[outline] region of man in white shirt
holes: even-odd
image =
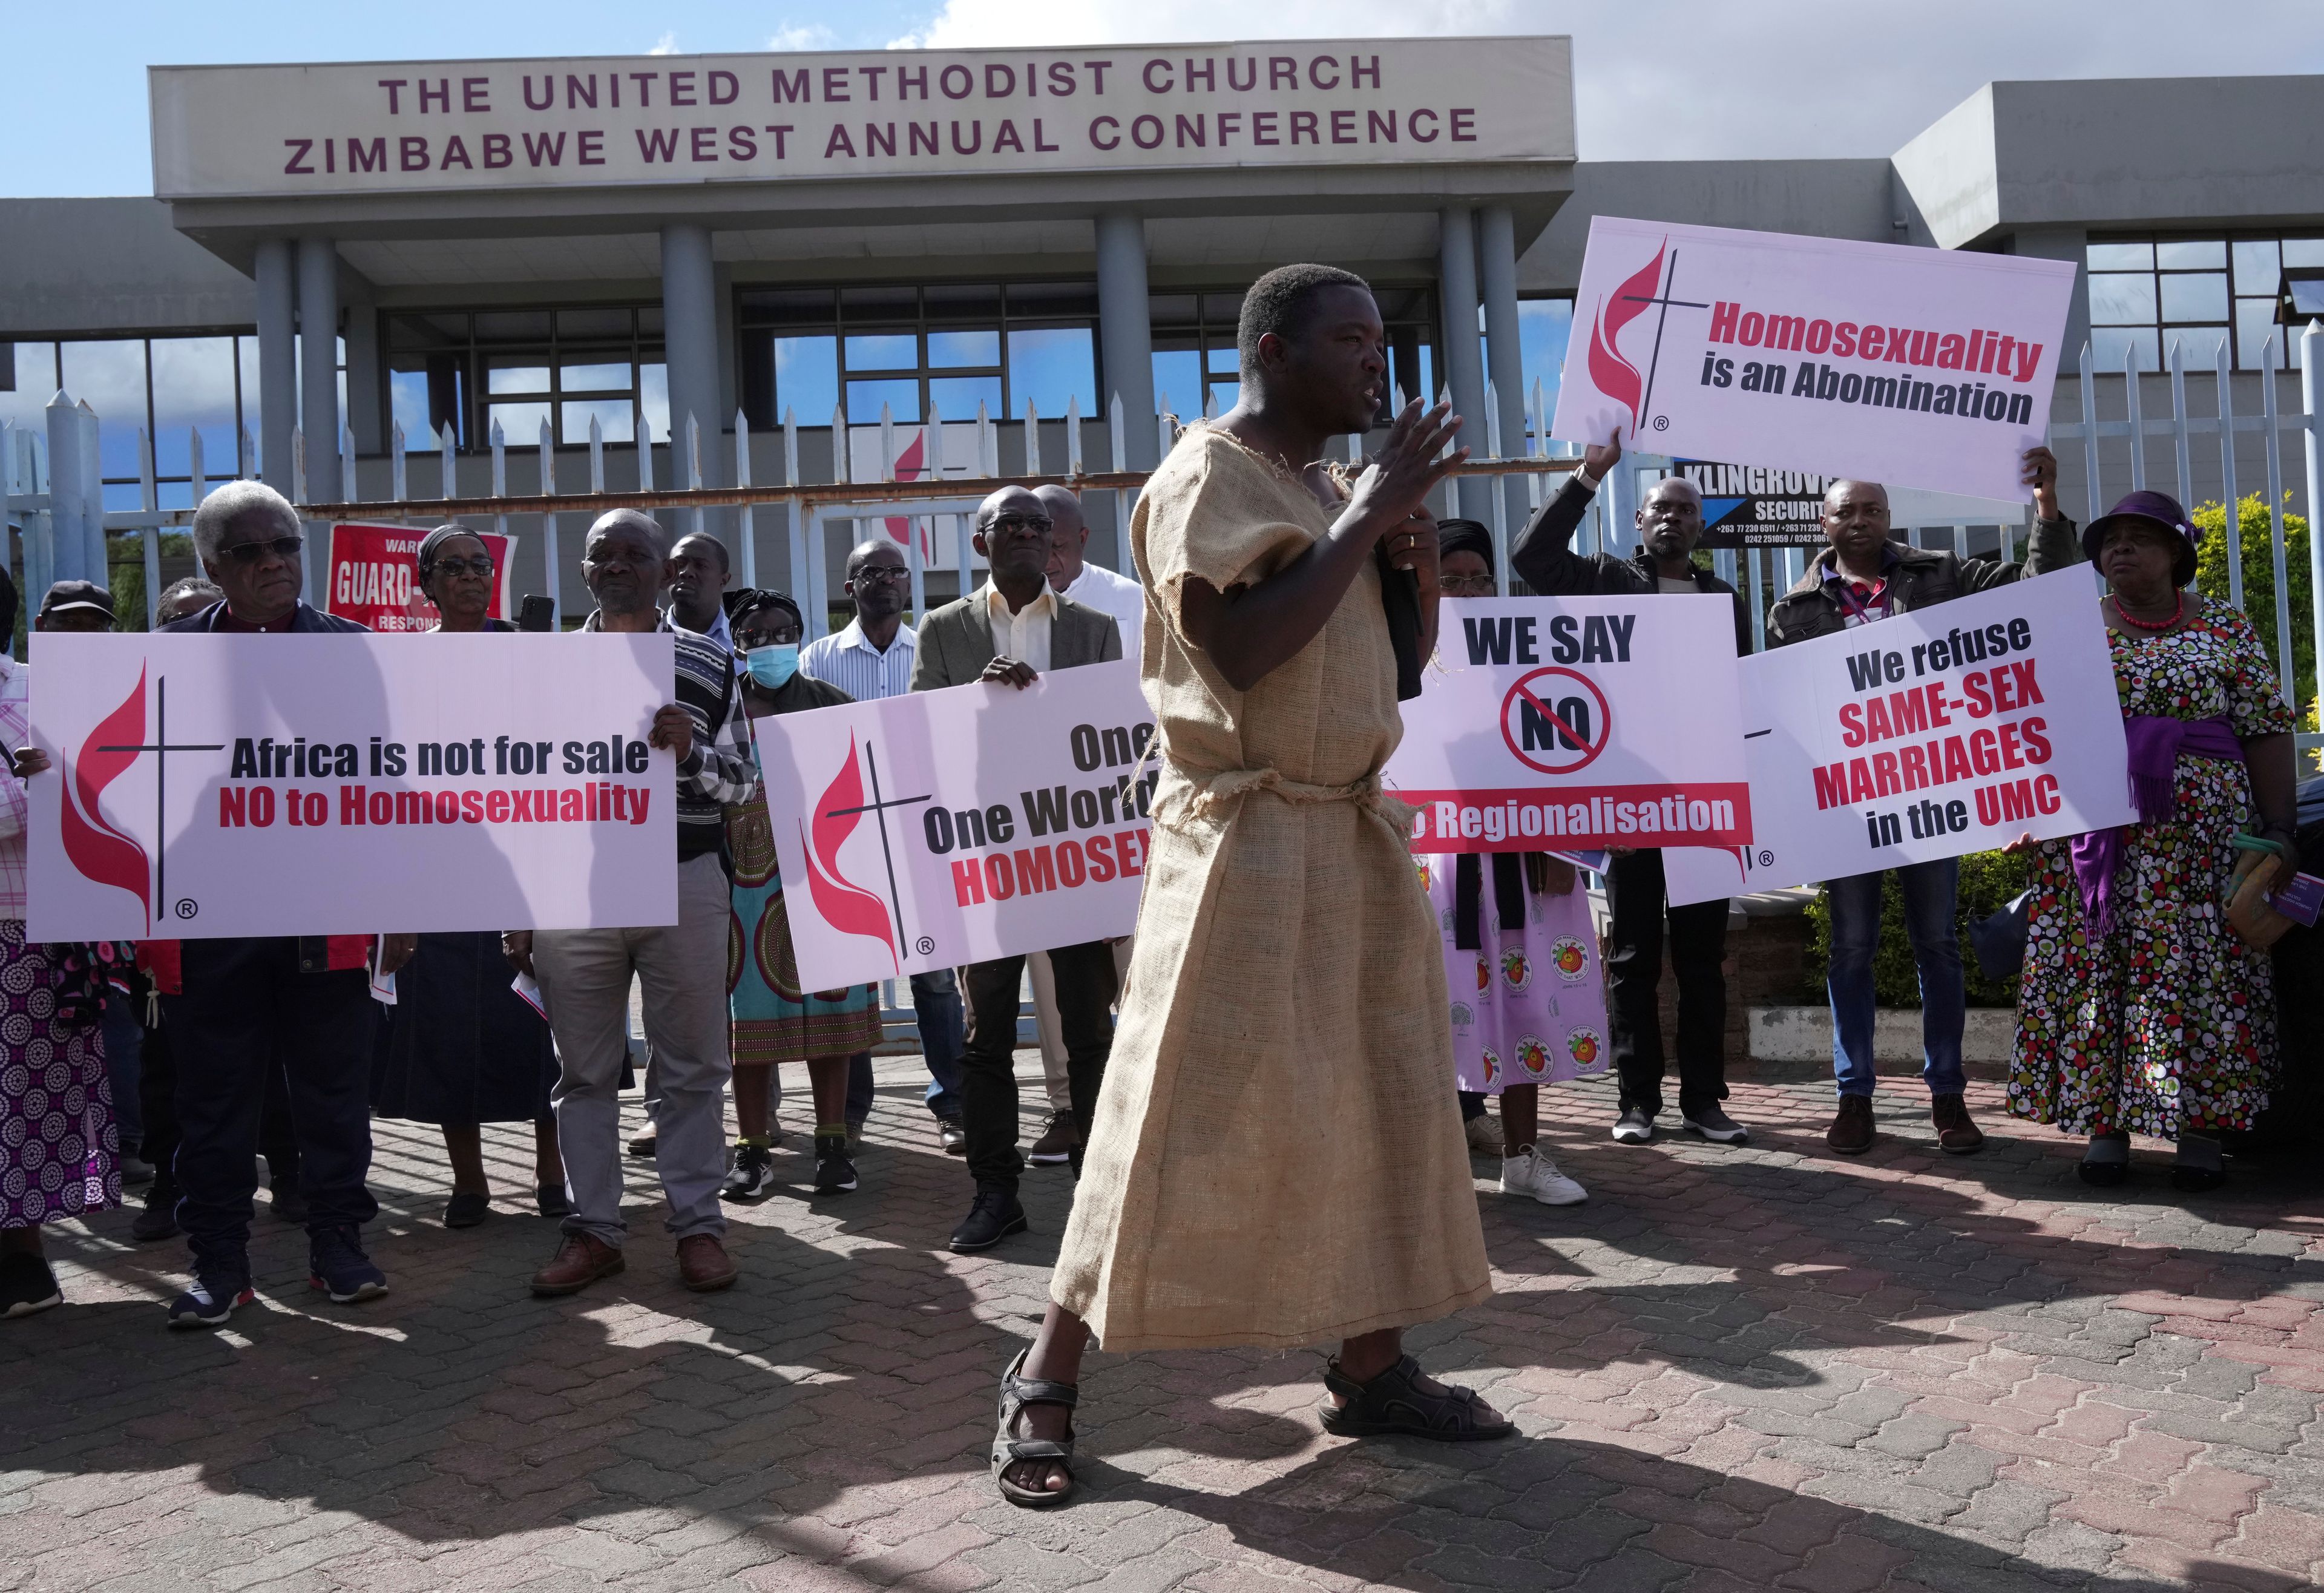
[[[894,539],[880,534],[859,544],[848,555],[843,590],[855,608],[855,617],[841,631],[808,644],[800,651],[799,673],[837,687],[859,701],[880,700],[908,692],[917,654],[917,634],[900,622],[909,592],[908,567]],[[925,1101],[936,1121],[941,1146],[948,1155],[964,1155],[961,1055],[966,1018],[954,971],[945,968],[910,976],[910,989],[926,1064],[931,1077]],[[872,1100],[870,1058],[865,1054],[851,1059],[848,1111],[852,1128],[858,1131]]]
[[[670,622],[674,626],[704,636],[733,653],[732,635],[722,598],[732,579],[729,554],[722,542],[708,534],[696,532],[680,539],[672,548],[668,562]]]
[[[1077,495],[1062,485],[1050,484],[1037,489],[1036,494],[1053,522],[1053,544],[1047,574],[1053,589],[1074,601],[1113,615],[1120,628],[1123,656],[1134,665],[1139,660],[1145,611],[1144,589],[1134,576],[1121,575],[1084,560],[1088,528]]]
[[[801,650],[800,672],[836,686],[860,702],[904,695],[909,688],[917,644],[916,631],[900,623],[909,594],[909,574],[903,552],[892,539],[881,534],[863,541],[849,553],[843,589],[854,606],[855,617],[841,631],[810,643]]]

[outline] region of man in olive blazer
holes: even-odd
[[[991,569],[991,582],[929,613],[919,624],[911,689],[921,692],[983,682],[987,690],[1023,689],[1047,670],[1121,659],[1123,647],[1113,618],[1054,591],[1047,577],[1054,527],[1045,507],[1029,490],[1011,486],[994,493],[978,508],[974,541]],[[968,1016],[962,1091],[966,1162],[977,1185],[972,1211],[953,1234],[949,1247],[960,1254],[985,1250],[1028,1226],[1017,1192],[1024,1164],[1018,1147],[1019,1100],[1013,1066],[1024,958],[1022,954],[968,965],[960,971]],[[1111,1042],[1116,980],[1111,948],[1104,941],[1050,949],[1074,1118],[1085,1142]],[[1081,1152],[1071,1156],[1077,1174]]]

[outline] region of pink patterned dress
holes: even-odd
[[[1476,949],[1459,947],[1455,919],[1457,859],[1451,854],[1427,854],[1414,859],[1441,931],[1458,1089],[1497,1095],[1512,1084],[1553,1083],[1603,1072],[1609,1064],[1608,1023],[1599,949],[1586,895],[1578,885],[1562,895],[1525,889],[1523,927],[1503,928],[1491,879],[1491,858],[1480,860],[1483,876]]]

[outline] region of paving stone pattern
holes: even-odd
[[[1035,1321],[1072,1189],[1064,1168],[1028,1175],[1033,1233],[981,1258],[941,1248],[969,1194],[964,1169],[938,1154],[908,1059],[886,1063],[859,1193],[813,1201],[801,1135],[779,1152],[788,1188],[732,1216],[738,1287],[707,1298],[681,1292],[648,1169],[632,1163],[631,1268],[576,1300],[534,1302],[523,1284],[555,1237],[514,1195],[528,1182],[528,1130],[487,1130],[503,1207],[483,1229],[449,1233],[436,1221],[447,1180],[431,1129],[383,1122],[374,1184],[387,1208],[369,1238],[394,1291],[364,1308],[333,1308],[305,1287],[302,1236],[260,1214],[260,1303],[217,1335],[166,1332],[160,1304],[181,1282],[180,1246],[133,1246],[126,1211],[52,1232],[68,1306],[0,1328],[0,1588],[1099,1588],[1309,1593],[1314,1588],[1901,1590],[2297,1588],[2324,1578],[2324,1181],[2301,1162],[2242,1165],[2229,1191],[2188,1199],[2168,1190],[2159,1147],[2141,1146],[2139,1179],[2103,1199],[2077,1182],[2069,1142],[2005,1122],[1991,1085],[1971,1095],[1995,1140],[1979,1157],[1941,1157],[1912,1080],[1883,1088],[1880,1146],[1853,1162],[1823,1152],[1828,1084],[1740,1084],[1730,1109],[1756,1130],[1751,1148],[1610,1144],[1611,1090],[1600,1081],[1544,1092],[1548,1144],[1592,1199],[1560,1211],[1480,1192],[1500,1294],[1488,1304],[1412,1335],[1428,1366],[1476,1384],[1519,1422],[1522,1437],[1476,1446],[1327,1440],[1316,1425],[1318,1356],[1226,1352],[1093,1358],[1083,1386],[1084,1495],[1062,1511],[1022,1513],[994,1496],[983,1465],[997,1373]]]

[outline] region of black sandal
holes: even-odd
[[[1019,1377],[1030,1349],[1020,1352],[1003,1372],[999,1400],[999,1422],[990,1456],[991,1474],[1003,1498],[1022,1507],[1040,1507],[1062,1502],[1075,1490],[1073,1466],[1075,1439],[1069,1426],[1064,1440],[1020,1439],[1012,1435],[1015,1423],[1025,1406],[1038,1404],[1058,1404],[1071,1410],[1077,1404],[1078,1392],[1076,1385]],[[1029,1489],[1010,1480],[1005,1473],[1012,1465],[1027,1461],[1047,1462],[1065,1471],[1068,1486],[1057,1491]]]
[[[1497,1439],[1515,1434],[1517,1424],[1504,1417],[1489,1425],[1479,1416],[1480,1400],[1473,1389],[1446,1386],[1442,1394],[1431,1394],[1421,1391],[1422,1367],[1409,1354],[1368,1382],[1358,1383],[1341,1373],[1336,1357],[1328,1362],[1323,1379],[1329,1391],[1345,1396],[1348,1404],[1338,1407],[1326,1403],[1320,1419],[1326,1432],[1345,1437],[1405,1434],[1448,1441],[1473,1441]]]

